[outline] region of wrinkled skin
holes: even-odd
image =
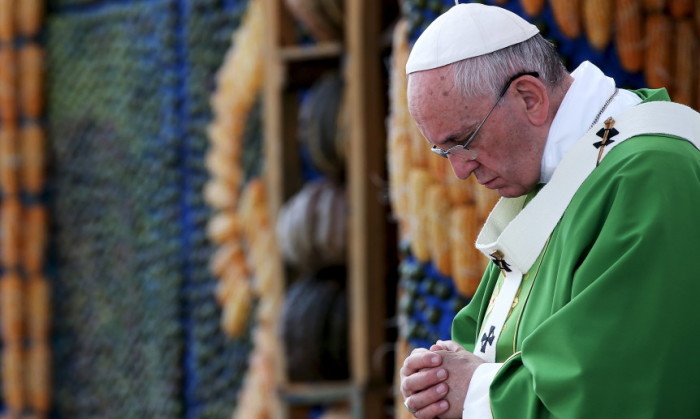
[[[406,405],[415,411],[414,416],[419,419],[431,419],[437,417],[445,419],[461,419],[463,407],[470,381],[475,369],[485,362],[466,350],[454,341],[439,341],[429,349],[420,348],[415,349],[405,360],[400,372],[401,384],[401,391],[406,401]]]
[[[514,81],[479,132],[469,147],[478,154],[477,160],[466,160],[451,156],[449,160],[455,174],[459,179],[465,179],[473,174],[479,183],[505,197],[521,196],[533,190],[539,181],[541,168],[541,159],[550,125],[561,99],[552,97],[543,83],[537,77],[523,76]],[[408,95],[409,111],[429,144],[444,149],[463,143],[485,116],[496,100],[492,95],[464,96],[454,86],[451,65],[431,70],[414,73],[409,76]]]

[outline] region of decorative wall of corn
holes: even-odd
[[[50,308],[49,285],[44,273],[48,218],[45,204],[40,197],[44,191],[45,139],[41,118],[44,103],[43,98],[44,52],[38,41],[42,23],[44,2],[39,0],[0,0],[0,190],[1,194],[0,219],[0,256],[3,274],[0,280],[0,310],[2,345],[2,395],[8,417],[19,417],[21,413],[31,412],[34,417],[46,417],[50,404],[50,377],[49,318]]]
[[[700,36],[700,2],[695,0],[549,0],[555,21],[563,34],[569,38],[584,37],[596,51],[603,51],[610,47],[614,48],[623,69],[629,72],[643,72],[647,86],[653,88],[666,87],[674,101],[700,109],[700,72],[697,67],[697,53]],[[544,5],[544,0],[520,0],[523,10],[531,17],[538,16]]]
[[[211,99],[214,118],[208,129],[210,144],[206,162],[211,178],[205,188],[205,198],[215,212],[209,223],[207,234],[217,248],[210,262],[210,271],[219,280],[215,295],[222,308],[221,328],[230,337],[240,337],[247,333],[254,300],[258,300],[253,335],[254,347],[250,356],[250,364],[233,418],[274,418],[279,410],[276,404],[277,373],[281,370],[279,353],[281,347],[277,338],[277,315],[282,308],[284,279],[282,264],[268,208],[264,183],[261,179],[254,179],[245,184],[241,162],[244,132],[247,118],[261,89],[263,69],[264,14],[262,0],[251,0],[242,24],[233,36],[232,45],[217,76],[217,88]]]

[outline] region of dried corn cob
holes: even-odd
[[[234,337],[239,337],[244,331],[247,324],[251,308],[252,294],[249,282],[245,280],[236,282],[234,290],[227,299],[223,308],[221,323],[222,330],[229,336]]]
[[[2,206],[2,212],[0,215],[0,226],[3,233],[1,238],[2,248],[2,262],[5,269],[17,268],[19,265],[20,239],[21,213],[22,209],[19,200],[13,196],[5,197]]]
[[[526,14],[530,16],[535,16],[539,15],[544,5],[545,0],[521,0],[520,2]]]
[[[391,110],[390,119],[390,127],[394,124],[398,127],[405,128],[410,120],[407,107],[407,78],[405,72],[405,66],[408,58],[409,52],[408,38],[407,34],[408,28],[408,21],[402,18],[396,25],[393,33],[392,42],[392,68],[390,82],[390,106]]]
[[[438,183],[434,183],[427,188],[425,202],[427,213],[430,257],[437,269],[444,275],[451,276],[450,252],[449,233],[450,227],[445,221],[445,217],[449,212],[450,206],[445,187]]]
[[[14,49],[6,45],[0,46],[0,121],[3,125],[16,124],[17,118],[17,106],[16,79],[17,75],[15,53]]]
[[[43,50],[35,43],[27,43],[24,47],[19,50],[20,78],[19,76],[20,88],[20,98],[21,108],[25,117],[35,119],[39,118],[43,108],[43,97],[42,93],[43,87],[43,62],[44,64]]]
[[[8,124],[4,126],[0,126],[0,186],[3,194],[7,196],[17,194],[19,190],[18,167],[18,150],[17,131],[15,125]]]
[[[428,145],[426,140],[414,122],[410,122],[408,130],[410,140],[411,154],[409,163],[409,167],[418,168],[423,168],[427,167],[428,150]]]
[[[453,205],[461,205],[471,203],[474,201],[474,187],[478,186],[473,175],[466,179],[460,179],[456,177],[449,163],[445,168],[445,172],[442,181],[446,185],[448,194],[450,201]]]
[[[210,149],[207,153],[205,159],[205,163],[210,172],[216,175],[217,179],[224,181],[231,188],[237,189],[240,185],[243,178],[241,166],[233,163],[228,156],[213,149]]]
[[[408,177],[411,153],[410,140],[405,129],[396,128],[393,132],[389,140],[388,151],[388,161],[390,181],[390,195],[393,212],[398,219],[401,229],[401,236],[404,237],[407,233],[407,222],[409,211],[409,193]]]
[[[2,326],[2,336],[5,343],[21,343],[23,336],[23,319],[22,317],[23,303],[22,299],[23,295],[23,286],[22,281],[16,272],[8,272],[0,280],[0,312],[2,316],[0,323]]]
[[[563,34],[572,39],[578,37],[581,32],[580,0],[550,0],[550,4],[556,21]]]
[[[262,297],[273,296],[282,294],[283,274],[280,264],[274,263],[264,263],[256,267],[254,278],[254,290],[257,296]],[[266,253],[264,255],[268,260],[272,257],[277,257],[277,247],[275,241],[275,237],[272,231],[267,230],[261,238],[257,240],[259,248]]]
[[[5,341],[2,353],[2,375],[3,393],[5,404],[14,413],[20,413],[25,405],[23,371],[24,360],[23,351],[19,342],[11,342]]]
[[[210,218],[207,228],[207,237],[215,243],[220,244],[232,240],[236,240],[237,237],[240,237],[240,221],[235,213],[229,212],[222,212]]]
[[[208,204],[214,208],[220,210],[229,210],[236,207],[238,198],[238,192],[221,179],[211,179],[205,184],[204,191],[204,197]]]
[[[26,282],[26,294],[27,316],[26,324],[28,337],[36,342],[45,341],[49,335],[50,296],[50,288],[47,279],[39,275],[33,275]]]
[[[22,186],[24,190],[32,195],[37,195],[41,193],[44,187],[45,154],[45,138],[44,131],[38,123],[27,123],[22,127],[21,134],[21,149],[22,157],[21,162],[22,182]]]
[[[650,88],[669,87],[671,79],[671,56],[672,28],[670,18],[664,14],[652,14],[646,17],[645,29],[646,43],[645,61],[644,68],[646,81]]]
[[[664,11],[667,1],[668,0],[642,0],[642,5],[645,11],[651,13],[659,13]]]
[[[0,43],[4,43],[5,45],[9,45],[14,40],[15,30],[14,14],[15,0],[0,0]]]
[[[456,287],[460,294],[470,297],[473,295],[479,283],[480,279],[479,265],[474,248],[474,241],[478,227],[478,219],[475,206],[471,205],[460,205],[452,208],[449,215],[451,260],[452,268],[452,277]]]
[[[26,272],[30,274],[38,274],[42,269],[44,265],[44,255],[48,240],[48,215],[45,207],[40,205],[31,205],[26,208],[23,223],[24,227],[23,231],[24,235],[22,242],[23,252],[23,256],[22,261]]]
[[[17,2],[17,29],[20,34],[26,37],[33,37],[39,34],[41,26],[42,19],[44,11],[44,0],[22,0]]]
[[[676,26],[675,47],[675,51],[674,55],[675,59],[673,82],[673,97],[674,101],[693,107],[693,96],[695,93],[694,85],[697,71],[696,65],[697,59],[697,40],[693,26],[693,22],[688,19],[678,22]]]
[[[217,277],[221,277],[229,265],[241,263],[245,264],[245,254],[240,240],[230,240],[218,248],[211,259],[209,265],[210,272]]]
[[[643,17],[639,2],[636,0],[615,0],[615,41],[618,55],[622,68],[631,72],[636,72],[642,69],[643,63],[644,46],[643,41]]]
[[[50,406],[50,401],[51,381],[50,372],[51,352],[46,343],[37,343],[35,342],[28,351],[27,358],[27,374],[26,378],[27,392],[27,404],[38,413],[44,413],[48,411]]]
[[[410,235],[413,253],[416,258],[422,262],[426,262],[430,260],[428,227],[427,222],[427,213],[425,205],[426,193],[428,188],[432,182],[430,174],[424,169],[414,168],[409,175],[409,188],[412,192],[409,198],[410,203],[409,222]]]
[[[246,264],[235,263],[231,263],[225,270],[219,279],[216,289],[215,294],[218,303],[222,306],[232,297],[232,293],[236,292],[237,285],[241,282],[248,280],[249,272]]]
[[[678,19],[689,16],[693,15],[694,7],[693,0],[669,0],[669,9],[672,16]]]
[[[445,176],[445,172],[451,172],[451,166],[449,161],[436,155],[430,155],[426,157],[427,168],[433,179],[435,181],[441,182]]]
[[[609,44],[612,32],[613,18],[613,4],[608,0],[583,0],[583,20],[587,38],[592,46],[599,51],[604,50]]]
[[[475,203],[477,214],[478,219],[481,221],[485,220],[497,202],[500,198],[497,192],[479,186],[474,188],[475,190]]]

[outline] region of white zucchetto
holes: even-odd
[[[410,53],[406,66],[406,74],[438,68],[465,59],[490,53],[524,41],[539,33],[538,28],[512,12],[496,6],[489,6],[476,3],[456,4],[446,12],[435,19],[425,30],[416,41]]]

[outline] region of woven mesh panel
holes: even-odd
[[[51,168],[49,184],[54,231],[52,247],[54,328],[54,402],[56,416],[70,418],[169,418],[186,417],[217,418],[230,416],[246,365],[250,342],[224,339],[218,327],[220,312],[213,298],[214,281],[206,270],[211,251],[204,232],[209,212],[200,192],[207,177],[203,162],[207,144],[204,128],[211,118],[208,103],[215,76],[246,2],[202,0],[193,5],[184,1],[143,1],[129,4],[120,2],[56,1],[47,18],[48,116]]]
[[[181,114],[187,122],[182,156],[187,182],[183,190],[188,211],[187,227],[190,250],[185,257],[189,276],[188,285],[183,294],[191,321],[188,326],[188,349],[185,359],[189,379],[185,389],[188,417],[207,418],[229,418],[236,403],[237,393],[246,370],[250,341],[234,342],[222,335],[219,324],[220,311],[213,297],[214,280],[206,269],[214,247],[206,240],[205,229],[212,210],[204,201],[202,192],[204,185],[209,179],[209,174],[204,165],[204,156],[210,144],[205,129],[212,119],[210,100],[211,94],[215,87],[215,76],[231,43],[232,28],[237,27],[248,1],[226,2],[214,0],[197,0],[183,9],[183,49],[188,71],[182,96],[187,100]],[[256,113],[249,125],[247,145],[251,145],[251,150],[262,150],[261,139],[260,116]],[[262,156],[254,152],[245,154],[248,172],[255,171]]]

